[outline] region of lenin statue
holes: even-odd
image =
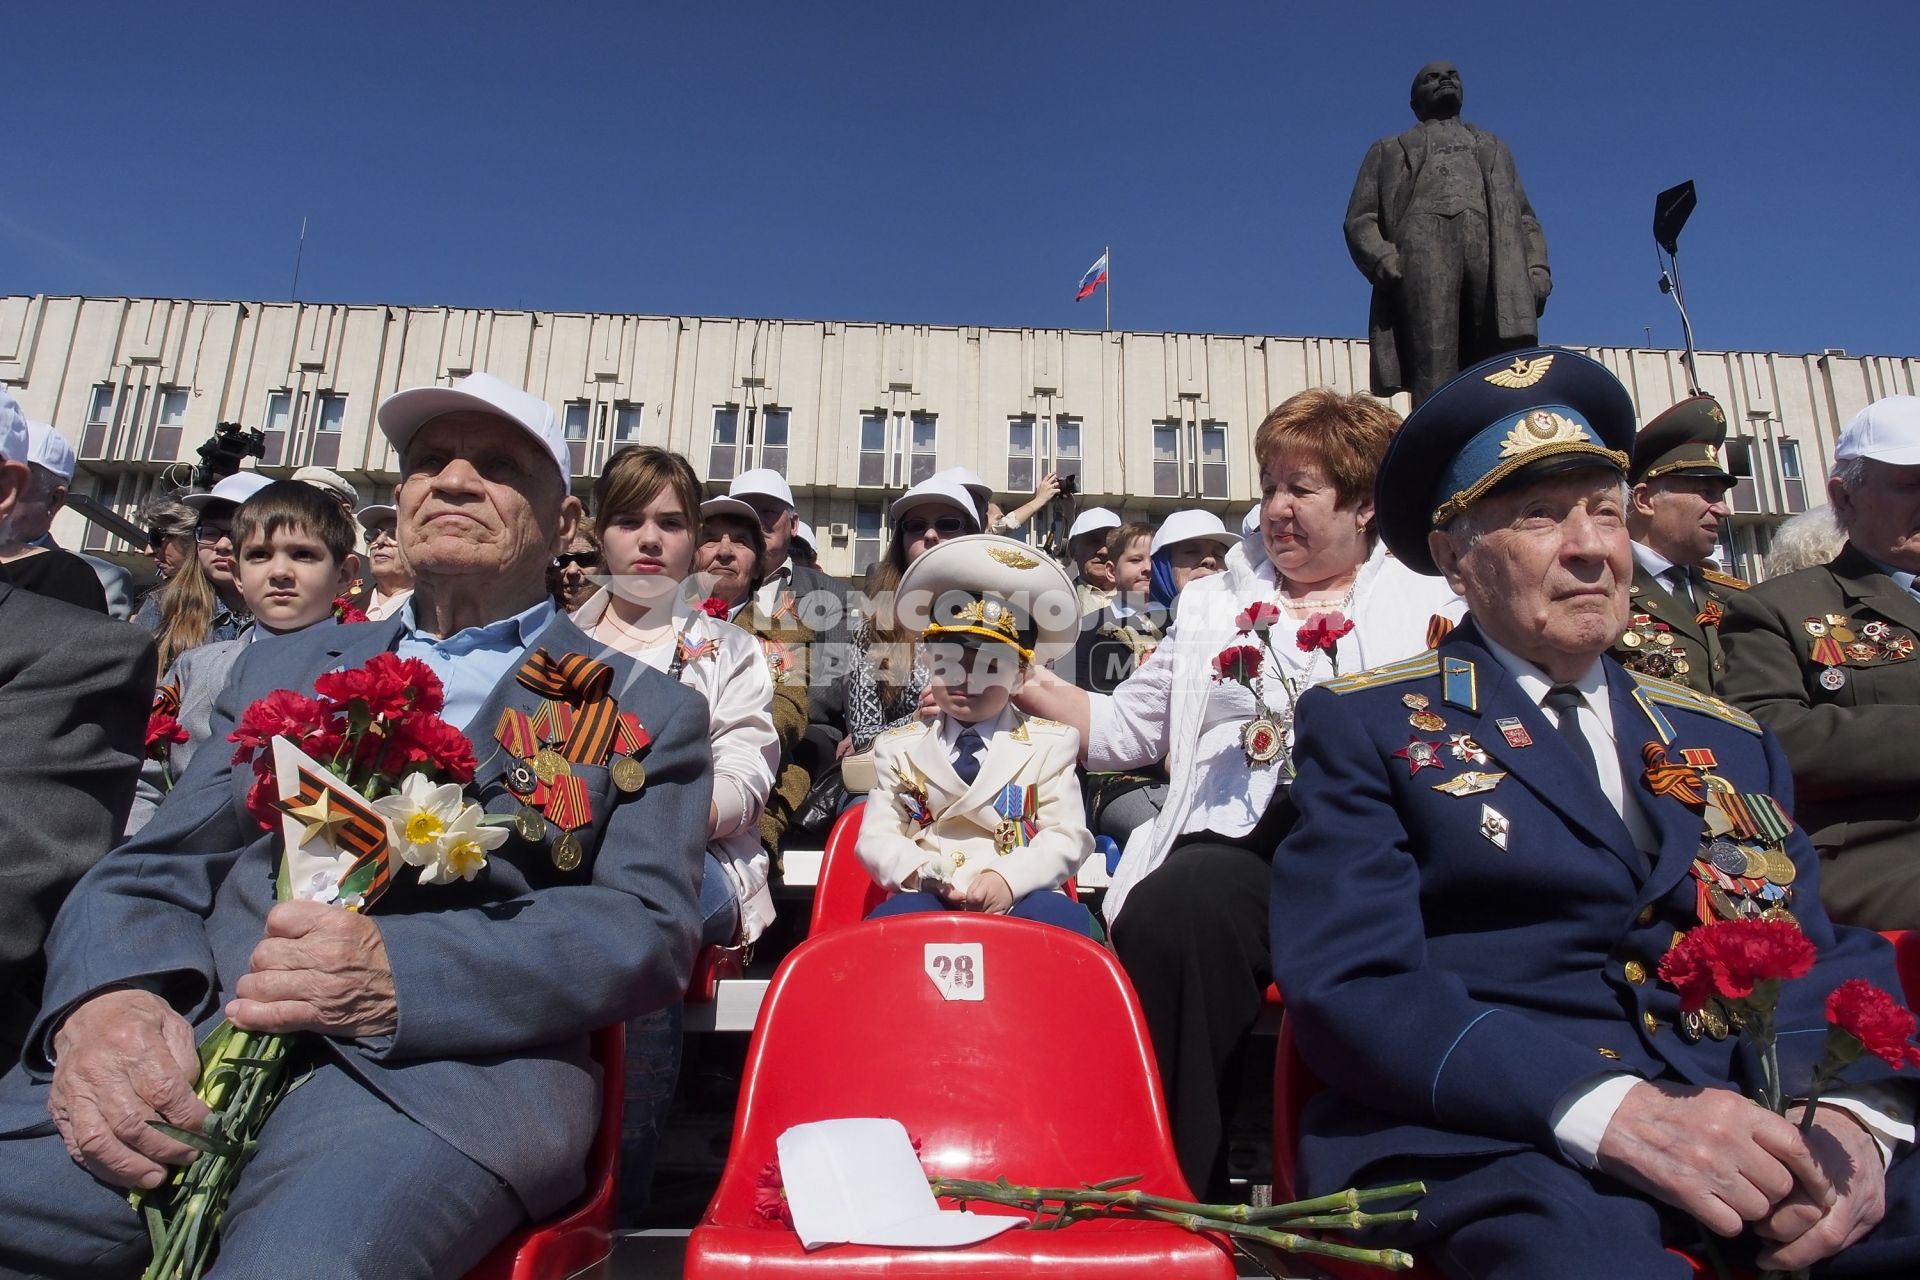
[[[1406,132],[1374,142],[1361,166],[1346,213],[1344,232],[1353,261],[1373,285],[1369,324],[1372,391],[1380,396],[1408,389],[1416,405],[1463,367],[1506,350],[1533,345],[1551,285],[1545,242],[1505,143],[1459,118],[1463,93],[1457,68],[1444,61],[1423,66],[1412,84],[1411,106],[1419,122]]]

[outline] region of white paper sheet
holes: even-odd
[[[796,1233],[808,1250],[835,1243],[918,1248],[954,1247],[979,1242],[1025,1222],[1026,1218],[939,1209],[904,1127],[895,1119],[851,1118],[821,1121],[795,1126],[780,1135],[776,1142],[781,1174]]]

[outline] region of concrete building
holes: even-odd
[[[354,479],[367,503],[385,497],[396,479],[394,457],[373,422],[376,403],[392,391],[485,370],[546,397],[565,422],[583,495],[609,454],[626,443],[654,443],[683,452],[716,487],[741,470],[764,465],[785,472],[822,542],[823,569],[841,576],[857,573],[884,549],[888,499],[938,468],[964,464],[995,485],[1008,509],[1023,501],[1050,467],[1079,475],[1082,500],[1149,518],[1188,505],[1217,509],[1231,526],[1258,495],[1251,434],[1270,407],[1303,388],[1365,389],[1368,351],[1361,339],[970,327],[327,304],[13,295],[0,298],[0,378],[32,417],[56,424],[81,458],[74,488],[125,514],[189,475],[197,447],[224,420],[262,429],[268,442],[261,468],[276,476],[312,461]],[[1759,574],[1772,525],[1821,500],[1836,434],[1854,412],[1878,396],[1920,391],[1920,357],[1858,357],[1829,353],[1701,352],[1700,377],[1753,447],[1754,477],[1740,486],[1729,560],[1737,572]],[[1592,348],[1631,390],[1644,420],[1687,393],[1677,351]],[[70,513],[55,528],[65,546],[135,551]]]

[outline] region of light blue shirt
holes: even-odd
[[[1890,577],[1898,586],[1920,599],[1920,589],[1916,589],[1916,573],[1894,568],[1870,557],[1865,557],[1882,573]]]
[[[536,638],[554,618],[556,608],[549,597],[517,615],[480,627],[470,627],[441,640],[419,632],[411,599],[400,612],[401,636],[395,650],[399,657],[418,659],[427,664],[443,682],[445,699],[444,720],[467,729],[497,684],[519,666]]]

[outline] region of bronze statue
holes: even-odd
[[[1375,141],[1359,170],[1344,222],[1345,239],[1357,267],[1374,285],[1370,313],[1371,385],[1377,396],[1410,389],[1415,405],[1465,366],[1506,350],[1533,345],[1551,284],[1544,236],[1521,184],[1508,148],[1498,138],[1458,119],[1463,95],[1458,70],[1449,62],[1431,62],[1414,78],[1410,103],[1419,123],[1400,135]]]

